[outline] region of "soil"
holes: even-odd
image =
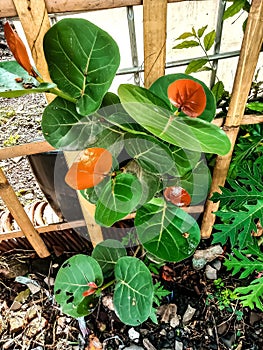
[[[158,281],[171,293],[162,299],[161,304],[158,308],[158,325],[148,321],[137,327],[125,326],[110,308],[113,291],[109,290],[102,297],[98,306],[91,315],[82,320],[77,320],[62,314],[54,299],[53,290],[54,279],[61,263],[77,252],[58,254],[52,253],[51,257],[44,259],[38,259],[33,251],[23,251],[22,246],[20,251],[10,251],[0,255],[0,349],[30,349],[34,350],[55,349],[61,350],[68,349],[83,349],[87,350],[102,349],[139,349],[156,350],[162,349],[187,350],[225,350],[229,349],[244,350],[263,350],[263,313],[256,309],[252,311],[242,306],[230,293],[244,282],[234,278],[223,267],[224,254],[217,257],[199,270],[193,269],[192,257],[178,264],[167,264],[152,273],[154,281]],[[41,136],[40,121],[45,102],[44,95],[29,95],[18,99],[0,99],[0,146],[10,145],[7,141],[18,144],[32,141]],[[0,164],[23,204],[36,199],[42,199],[43,195],[36,182],[26,158],[20,156],[19,159],[2,160]],[[10,59],[11,55],[4,41],[0,25],[0,59]],[[199,249],[208,249],[211,242],[207,240],[201,242]],[[4,202],[0,204],[0,210],[5,208]]]

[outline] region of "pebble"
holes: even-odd
[[[193,317],[196,311],[195,307],[194,309],[190,304],[188,304],[187,308],[183,316],[182,322],[184,325],[190,321]]]
[[[132,346],[126,347],[125,346],[125,350],[143,350],[145,349],[135,344],[130,345]]]
[[[217,270],[211,266],[210,265],[206,265],[205,272],[206,277],[210,280],[216,280],[217,278]]]
[[[183,343],[176,340],[175,343],[175,350],[183,350]]]
[[[129,338],[132,340],[137,342],[138,341],[140,337],[140,333],[135,330],[134,328],[130,328],[128,331]]]

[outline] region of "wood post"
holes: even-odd
[[[31,0],[30,3],[26,0],[13,0],[23,28],[36,65],[36,67],[44,79],[45,81],[50,80],[48,69],[45,58],[43,48],[43,39],[46,32],[50,27],[50,24],[46,7],[44,0]],[[90,238],[93,245],[94,245],[103,240],[103,237],[101,227],[97,225],[94,219],[94,206],[90,205],[78,192],[78,197],[87,226]],[[64,152],[67,162],[71,156],[70,152]],[[50,98],[48,98],[49,102]]]
[[[164,75],[165,71],[166,49],[166,33],[167,11],[167,0],[143,0],[143,17],[144,39],[144,85],[147,89],[155,80]]]
[[[0,167],[0,195],[3,200],[6,204],[10,212],[28,240],[39,256],[39,257],[44,258],[50,255],[50,254],[45,244],[34,227],[28,216],[26,214],[13,189],[10,185],[3,172]]]
[[[247,100],[260,52],[263,41],[263,0],[253,0],[250,11],[243,40],[236,74],[234,82],[233,89],[227,117],[223,128],[227,134],[231,141],[232,147],[230,152],[225,156],[218,156],[216,162],[213,173],[213,177],[209,197],[209,199],[214,192],[220,192],[219,186],[224,186],[228,171],[234,147],[244,113]],[[209,238],[212,232],[212,228],[215,221],[215,216],[214,212],[218,209],[220,203],[214,203],[208,199],[206,203],[201,230],[202,238]]]

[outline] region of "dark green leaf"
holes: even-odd
[[[172,48],[174,49],[181,49],[195,47],[200,45],[197,41],[191,40],[186,40],[182,42],[183,43],[177,44],[177,45]]]
[[[262,219],[263,215],[263,200],[258,200],[255,205],[244,205],[243,210],[238,212],[230,210],[225,212],[221,210],[215,214],[223,221],[223,224],[217,224],[214,226],[217,232],[213,235],[213,243],[220,243],[223,245],[230,239],[231,246],[234,247],[237,243],[241,250],[242,249],[253,242],[252,231],[256,232],[257,230],[256,224],[255,222]]]
[[[113,300],[116,313],[123,323],[133,326],[137,326],[147,320],[151,313],[153,300],[153,288],[152,277],[149,270],[142,261],[134,257],[123,257],[118,260],[115,269],[115,273],[116,283]]]
[[[194,72],[199,72],[202,68],[208,61],[208,59],[204,59],[200,58],[202,59],[195,59],[190,62],[187,67],[185,71],[185,74],[190,74]]]
[[[199,118],[182,117],[171,115],[171,111],[163,108],[159,105],[156,104],[156,96],[148,90],[133,85],[125,84],[119,86],[119,95],[125,109],[133,118],[137,122],[154,135],[167,142],[177,146],[195,151],[201,151],[209,153],[215,153],[223,155],[229,152],[231,145],[229,139],[222,129]]]
[[[245,6],[246,2],[246,0],[237,0],[233,1],[233,4],[226,9],[223,16],[223,20],[224,20],[235,15],[236,14]]]
[[[8,61],[6,62],[0,62],[0,97],[12,98],[17,97],[28,94],[35,93],[41,93],[49,91],[51,89],[56,87],[56,84],[46,82],[40,83],[34,78],[27,73],[16,61]]]
[[[213,45],[215,41],[216,35],[216,34],[215,30],[214,30],[209,33],[205,35],[204,40],[204,46],[206,51],[209,51]]]
[[[140,164],[143,169],[154,174],[163,174],[167,172],[172,168],[173,164],[173,155],[169,148],[164,144],[157,139],[153,137],[144,135],[140,135],[125,134],[125,148],[128,154]]]
[[[263,311],[263,277],[260,277],[252,281],[250,285],[245,287],[239,287],[234,290],[234,292],[238,294],[238,298],[241,302],[244,307],[248,306],[252,311],[256,306],[259,310]]]
[[[103,125],[96,116],[88,116],[84,117],[76,112],[75,104],[59,97],[57,97],[44,110],[42,121],[42,128],[43,134],[46,139],[53,147],[65,150],[82,150],[95,143],[98,139],[98,135],[100,135],[103,129]]]
[[[125,171],[129,172],[133,174],[137,177],[141,184],[142,188],[142,194],[141,199],[138,205],[139,206],[143,205],[144,204],[152,199],[159,189],[160,179],[160,177],[149,172],[142,168],[137,161],[133,160],[132,159],[125,167]]]
[[[167,261],[180,261],[192,255],[200,241],[200,230],[195,220],[187,213],[178,207],[166,202],[161,198],[154,199],[137,210],[135,221],[136,228],[140,241],[146,250],[157,257]]]
[[[232,275],[236,275],[234,274],[240,273],[239,279],[240,278],[246,278],[256,272],[256,271],[259,272],[263,271],[263,261],[255,259],[254,257],[250,255],[250,256],[245,255],[244,253],[234,249],[233,251],[234,255],[230,254],[229,253],[228,258],[229,259],[225,260],[224,264],[227,268],[228,271],[232,270]]]
[[[103,98],[110,86],[120,63],[120,58],[118,46],[108,33],[86,20],[77,18],[71,18],[67,19],[63,19],[50,28],[44,38],[44,50],[51,78],[59,86],[57,87],[77,100],[77,110],[80,114],[85,116],[94,112],[100,107]]]
[[[215,99],[213,94],[207,86],[202,81],[191,76],[186,74],[179,73],[177,74],[172,74],[161,77],[158,79],[151,85],[150,90],[166,102],[174,112],[176,108],[172,106],[168,98],[167,93],[168,86],[175,81],[181,79],[188,79],[192,80],[201,84],[204,89],[206,96],[207,101],[206,106],[204,112],[197,119],[203,119],[208,121],[212,121],[214,117],[216,110],[216,106]]]
[[[225,91],[224,85],[222,81],[219,81],[213,86],[212,91],[213,93],[217,102],[221,99]]]
[[[133,211],[140,201],[142,196],[141,191],[142,191],[142,187],[138,179],[133,175],[129,173],[121,173],[112,180],[108,182],[104,188],[101,193],[96,207],[95,216],[96,222],[103,226],[109,227],[124,217],[129,213]]]
[[[203,35],[208,26],[209,25],[206,25],[204,26],[197,30],[199,31],[197,33],[199,38],[201,38]]]
[[[79,317],[88,315],[92,312],[98,301],[98,296],[94,295],[94,294],[88,297],[83,297],[83,292],[87,291],[89,288],[87,284],[94,281],[99,288],[103,284],[103,278],[102,271],[98,263],[92,257],[81,254],[79,254],[70,258],[65,262],[63,264],[59,270],[55,281],[54,292],[55,298],[62,308],[63,312],[73,317]]]
[[[101,267],[103,274],[105,278],[110,276],[113,274],[115,266],[119,258],[120,258],[127,255],[126,249],[125,248],[122,244],[122,243],[116,240],[110,239],[106,239],[106,240],[96,245],[92,253],[92,257],[98,262]]]

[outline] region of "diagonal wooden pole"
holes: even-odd
[[[50,254],[44,242],[39,235],[26,213],[23,207],[19,201],[13,189],[6,178],[4,173],[0,167],[0,195],[3,200],[6,204],[10,212],[17,223],[20,227],[26,237],[38,255],[42,258],[48,257]]]
[[[43,39],[45,34],[50,27],[50,25],[45,0],[13,0],[17,12],[28,42],[36,67],[41,74],[45,81],[50,81],[50,78],[47,65],[44,54],[43,47]],[[78,196],[83,215],[87,225],[89,235],[93,246],[102,241],[103,237],[101,227],[95,222],[94,215],[95,207],[89,203],[78,193]],[[72,152],[64,152],[64,156],[69,164],[72,159]],[[53,98],[53,96],[47,96],[49,103]]]
[[[231,151],[225,156],[218,156],[216,160],[216,164],[214,168],[212,182],[209,197],[209,199],[214,192],[220,192],[219,186],[224,186],[231,160],[234,147],[239,130],[240,123],[243,117],[248,97],[263,41],[263,0],[253,0],[248,18],[247,24],[243,40],[238,64],[234,82],[232,95],[227,117],[223,128],[230,139],[232,146]],[[219,203],[214,203],[208,199],[206,203],[201,230],[202,238],[209,238],[212,232],[213,225],[215,221],[215,216],[214,212],[218,210]]]

